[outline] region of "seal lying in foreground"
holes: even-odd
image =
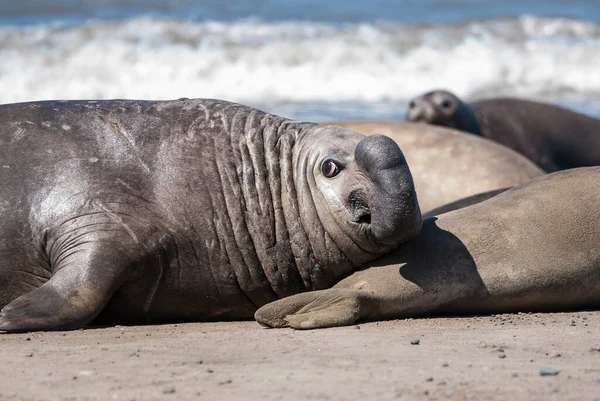
[[[334,121],[329,123],[367,135],[382,134],[392,138],[400,147],[409,165],[415,185],[421,211],[425,216],[436,210],[453,210],[484,199],[483,193],[487,193],[488,197],[495,191],[519,185],[545,173],[531,161],[520,154],[500,144],[478,137],[464,134],[459,131],[430,125],[402,122],[380,121]],[[469,198],[470,203],[463,198]]]
[[[260,305],[303,291],[327,288],[420,232],[421,218],[411,174],[399,146],[387,136],[365,136],[337,127],[288,120],[240,105],[221,101],[183,99],[176,101],[103,101],[37,102],[0,106],[0,272],[0,330],[8,332],[78,328],[102,314],[102,321],[129,323],[250,319]]]
[[[600,120],[555,105],[513,98],[492,98],[466,103],[450,92],[440,90],[436,90],[417,97],[410,102],[406,117],[408,121],[421,122],[454,128],[487,138],[509,147],[524,155],[548,172],[580,167],[600,165]]]
[[[331,289],[296,295],[264,306],[254,315],[259,323],[272,327],[288,326],[304,329],[354,324],[357,320],[376,320],[437,314],[470,314],[541,310],[563,310],[600,307],[600,167],[591,167],[564,171],[540,177],[478,204],[425,220],[420,235],[362,270],[341,281]]]

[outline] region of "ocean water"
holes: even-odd
[[[54,0],[0,0],[0,103],[47,99],[116,98],[167,99],[183,97],[207,97],[225,99],[255,106],[291,118],[316,120],[331,119],[403,119],[409,98],[435,88],[448,89],[467,99],[503,95],[521,96],[553,102],[600,116],[600,4],[598,0],[392,0],[372,0],[367,2],[332,0],[197,0]]]

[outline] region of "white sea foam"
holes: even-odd
[[[427,25],[405,26],[383,23],[338,25],[306,22],[265,22],[254,20],[227,22],[187,22],[176,20],[141,18],[119,22],[91,21],[84,25],[68,26],[52,25],[0,28],[0,103],[53,98],[137,98],[160,99],[186,97],[214,97],[254,104],[280,104],[304,102],[400,102],[431,88],[447,88],[465,96],[471,96],[504,93],[540,97],[551,96],[558,97],[597,98],[600,94],[600,25],[576,20],[521,17],[512,19],[451,25]]]

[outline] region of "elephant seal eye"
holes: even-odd
[[[332,178],[338,175],[340,171],[340,169],[336,162],[330,159],[326,159],[323,163],[321,167],[321,170],[324,176],[328,178]]]
[[[446,99],[445,99],[440,103],[442,104],[440,104],[442,108],[449,109],[451,106],[452,105],[450,101]]]

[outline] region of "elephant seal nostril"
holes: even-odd
[[[359,191],[354,190],[350,193],[347,198],[347,207],[351,216],[352,221],[358,224],[371,224],[371,213],[369,205],[365,199],[365,195]]]
[[[369,211],[364,209],[359,209],[355,215],[356,220],[356,223],[361,224],[371,224],[371,215]]]

